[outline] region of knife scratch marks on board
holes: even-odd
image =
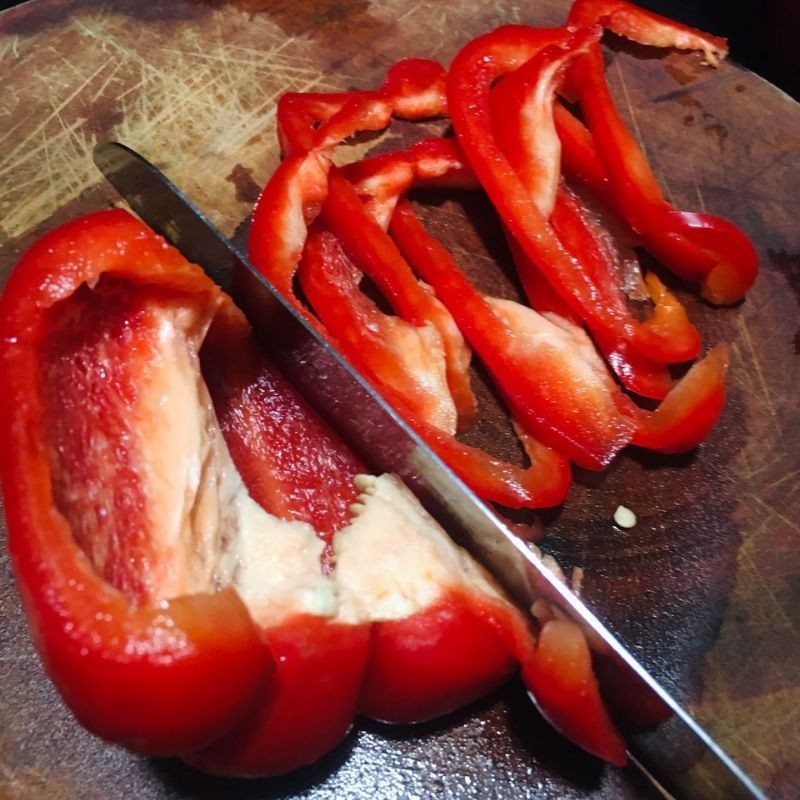
[[[693,162],[690,169],[692,181],[694,187],[698,202],[700,208],[703,213],[706,213],[706,207],[704,199],[699,185],[698,184]]]
[[[161,164],[188,194],[211,212],[215,221],[229,234],[247,211],[225,178],[237,163],[248,165],[257,181],[264,182],[278,157],[273,131],[275,101],[283,91],[334,90],[364,83],[364,76],[348,76],[342,68],[330,79],[303,38],[286,37],[278,27],[264,18],[242,27],[237,45],[228,42],[218,14],[211,14],[202,25],[176,30],[168,26],[133,30],[124,17],[90,12],[74,16],[55,36],[62,46],[46,48],[35,35],[19,42],[16,66],[25,77],[26,92],[0,119],[0,144],[10,145],[0,156],[0,205],[4,212],[0,225],[0,237],[13,239],[100,181],[90,155],[96,141],[116,137],[158,162],[162,153],[181,154],[176,163]],[[12,50],[6,42],[0,56],[10,60]],[[25,72],[26,62],[36,64],[36,72]]]
[[[750,357],[749,361],[757,376],[760,389],[760,394],[764,404],[768,410],[776,430],[780,437],[782,431],[774,405],[772,393],[766,380],[764,374],[760,361],[758,352],[755,347],[750,334],[745,317],[743,315],[737,318],[737,326],[740,330],[741,336],[749,352]]]
[[[644,140],[630,96],[626,80],[619,59],[615,59],[614,63],[617,71],[624,99],[637,141],[647,161],[653,163],[648,155]]]
[[[397,18],[397,22],[399,23],[403,21],[415,13],[421,8],[421,4],[415,4],[409,8]]]

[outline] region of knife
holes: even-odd
[[[316,411],[332,425],[361,458],[375,470],[399,475],[456,541],[467,549],[486,567],[526,613],[539,597],[557,604],[602,641],[623,670],[672,710],[671,718],[650,731],[628,734],[630,760],[664,798],[708,798],[712,800],[766,800],[766,795],[622,645],[576,595],[549,570],[538,553],[514,534],[428,447],[346,361],[287,302],[235,246],[152,164],[125,145],[109,141],[94,148],[94,161],[105,177],[148,225],[178,248],[188,260],[201,266],[222,289],[235,296],[265,348]]]

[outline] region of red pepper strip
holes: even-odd
[[[643,357],[626,341],[617,341],[602,334],[594,334],[595,343],[624,386],[631,391],[648,398],[663,399],[672,388],[673,382],[668,370],[664,366]],[[507,235],[507,241],[525,292],[529,302],[534,309],[543,314],[549,313],[558,315],[567,322],[579,327],[580,321],[547,281],[512,237]]]
[[[123,361],[124,340],[94,338],[92,347],[105,354],[105,379],[117,387],[116,401],[92,391],[93,382],[105,380],[98,367],[68,359],[67,333],[53,340],[52,331],[80,330],[92,341],[93,329],[68,315],[68,305],[80,312],[80,286],[97,284],[100,275],[117,276],[159,292],[184,294],[211,309],[220,301],[217,289],[129,213],[109,210],[80,219],[48,234],[27,252],[9,278],[0,305],[0,363],[3,372],[1,465],[10,554],[38,649],[56,685],[82,724],[98,735],[146,754],[181,754],[204,745],[230,727],[255,703],[270,679],[271,661],[266,643],[233,589],[163,599],[159,604],[138,603],[106,581],[94,569],[59,503],[59,476],[51,433],[61,436],[61,460],[75,464],[97,486],[112,491],[103,476],[108,468],[106,451],[92,454],[90,435],[76,424],[79,410],[103,431],[110,452],[126,453],[125,435],[130,425],[129,369]],[[131,472],[122,467],[129,489],[117,496],[111,513],[122,527],[141,533],[144,499]],[[110,511],[103,504],[103,492],[93,495],[86,491],[61,500],[81,504],[101,524]],[[47,349],[55,341],[51,353],[63,356],[47,364]],[[76,422],[71,433],[61,426],[68,418]],[[144,332],[138,337],[145,355],[148,347]]]
[[[331,148],[358,131],[380,130],[388,126],[392,116],[413,120],[444,115],[446,111],[445,86],[445,71],[441,64],[431,60],[411,58],[399,61],[391,67],[380,89],[373,92],[366,91],[329,93],[285,93],[279,100],[277,114],[279,139],[284,156],[299,152]]]
[[[299,152],[304,153],[313,149],[315,133],[321,122],[329,120],[343,108],[353,93],[330,93],[286,92],[279,98],[276,114],[278,137],[282,156],[287,157]]]
[[[545,623],[540,632],[535,657],[523,666],[523,678],[532,691],[537,706],[548,720],[578,745],[615,765],[624,766],[627,762],[625,745],[609,716],[601,698],[597,681],[593,671],[591,653],[581,629],[571,620],[553,619]]]
[[[479,185],[454,139],[436,137],[417,142],[405,151],[388,153],[348,164],[341,168],[340,172],[353,186],[370,215],[375,219],[383,230],[387,230],[397,199],[412,187],[425,188],[478,189]]]
[[[585,334],[573,326],[568,330],[515,303],[484,298],[469,283],[444,247],[424,230],[407,200],[401,200],[398,204],[389,230],[402,251],[447,307],[495,380],[515,419],[538,440],[588,469],[602,469],[631,438],[636,424],[635,408],[616,388]]]
[[[460,144],[471,166],[510,231],[530,258],[558,291],[576,315],[583,319],[592,319],[592,330],[602,330],[615,339],[624,339],[652,345],[647,354],[651,357],[658,356],[659,345],[652,333],[632,324],[630,318],[617,316],[607,308],[593,283],[563,246],[531,200],[528,190],[495,140],[490,110],[490,93],[493,83],[505,73],[519,67],[547,46],[553,44],[561,48],[570,46],[572,39],[569,31],[538,30],[509,26],[475,39],[458,54],[451,67],[448,86],[449,109]],[[558,57],[562,50],[549,52],[548,57]],[[672,354],[661,355],[660,360],[669,361]]]
[[[625,0],[575,0],[569,12],[568,25],[576,27],[587,27],[599,23],[619,35],[641,44],[662,48],[671,47],[683,50],[702,50],[708,64],[715,66],[727,56],[728,48],[725,38],[713,36],[665,17],[645,10]]]
[[[360,368],[371,381],[382,387],[387,387],[404,398],[404,403],[412,415],[445,432],[452,433],[456,430],[456,410],[447,385],[441,339],[434,327],[423,320],[420,325],[384,313],[358,288],[362,274],[345,255],[334,235],[314,225],[310,230],[298,275],[304,293],[345,357]]]
[[[603,74],[603,61],[599,47],[595,46],[573,66],[571,80],[592,133],[597,151],[604,164],[623,214],[648,249],[678,275],[687,280],[700,283],[702,296],[714,303],[727,304],[738,301],[754,281],[758,270],[758,258],[750,241],[735,225],[712,215],[676,211],[664,199],[657,181],[638,146],[617,113]],[[593,24],[598,21],[611,30],[644,44],[703,50],[709,63],[716,65],[727,53],[725,42],[648,13],[620,0],[605,2],[577,2],[570,16],[570,24]]]
[[[311,152],[291,155],[281,163],[262,192],[254,208],[248,246],[250,260],[269,280],[276,289],[312,324],[319,327],[318,322],[294,293],[293,280],[305,245],[308,225],[316,218],[327,193],[327,178],[330,162],[324,155]]]
[[[407,346],[396,352],[387,350],[388,336],[373,336],[374,328],[407,324],[381,314],[371,301],[358,291],[355,267],[347,259],[335,237],[315,227],[310,232],[299,274],[304,293],[348,359],[370,376],[387,399],[438,454],[483,498],[510,507],[548,507],[563,502],[570,484],[569,469],[565,459],[549,449],[525,442],[533,465],[526,470],[498,461],[481,451],[459,442],[451,435],[425,421],[425,417],[414,412],[406,387],[408,376],[402,373],[397,378],[398,357],[408,357]]]
[[[577,34],[572,47],[546,48],[515,72],[505,77],[492,92],[495,137],[526,187],[531,198],[565,248],[575,258],[598,297],[604,312],[624,324],[632,334],[621,340],[628,341],[646,358],[664,363],[687,361],[696,357],[700,349],[700,338],[686,315],[672,314],[666,318],[674,327],[665,326],[664,315],[660,315],[661,325],[640,324],[628,310],[619,283],[620,277],[612,254],[602,238],[601,232],[575,196],[560,189],[560,142],[554,125],[553,108],[555,93],[569,64],[596,43],[601,29],[593,28]],[[621,337],[610,337],[607,325],[595,312],[584,312],[583,317],[591,331],[607,342]],[[574,273],[567,276],[561,274],[561,294],[569,291],[569,281],[574,280]],[[658,292],[674,308],[677,300]],[[520,109],[510,115],[508,109]]]
[[[554,122],[561,144],[562,167],[565,174],[590,191],[593,196],[618,220],[624,221],[624,216],[619,207],[616,196],[603,164],[597,154],[591,134],[584,124],[561,103],[557,101],[553,107]]]
[[[415,269],[430,282],[498,383],[515,417],[540,440],[586,468],[601,468],[628,442],[666,452],[680,452],[698,445],[708,434],[721,413],[724,400],[727,351],[723,345],[713,349],[678,382],[654,412],[637,409],[613,384],[582,331],[567,321],[556,325],[560,317],[546,320],[518,304],[482,298],[467,281],[445,248],[426,233],[406,199],[399,202],[389,230]],[[537,399],[537,386],[525,388],[527,380],[548,387],[545,396],[555,405],[540,418],[532,402]],[[523,335],[542,336],[544,346],[522,340]],[[563,349],[555,357],[551,350],[561,338]],[[578,418],[570,421],[570,409]],[[578,395],[586,404],[576,402]],[[540,323],[552,325],[549,330]]]
[[[507,75],[493,88],[490,98],[494,138],[526,187],[530,198],[544,218],[548,219],[553,211],[560,182],[561,145],[555,128],[553,113],[556,92],[561,86],[569,64],[588,49],[590,44],[599,40],[603,29],[596,27],[581,30],[566,42],[544,48],[516,70]]]
[[[642,419],[632,441],[636,445],[665,452],[682,452],[692,448],[704,440],[721,413],[725,398],[725,379],[728,363],[728,351],[726,345],[718,345],[709,352],[704,359],[694,365],[654,412],[642,412]]]
[[[629,314],[624,295],[620,287],[622,264],[606,238],[611,235],[591,219],[575,196],[562,189],[559,193],[551,224],[565,246],[576,256],[595,282],[607,305],[622,315]],[[701,345],[699,334],[689,320],[684,308],[675,296],[667,290],[653,272],[644,278],[647,292],[654,305],[648,317],[641,323],[635,322],[642,330],[652,333],[660,341],[669,341],[672,357],[677,361],[691,360],[698,355]],[[625,386],[633,391],[657,388],[656,393],[646,392],[645,396],[662,399],[672,384],[667,368],[643,354],[638,347],[643,337],[639,336],[635,341],[611,339],[603,329],[594,334],[599,347],[615,366],[609,355],[615,352],[620,370],[615,370]]]
[[[373,280],[400,318],[417,327],[430,323],[436,328],[443,342],[447,382],[460,422],[464,425],[473,421],[477,411],[477,402],[470,386],[469,369],[470,353],[450,314],[433,294],[419,283],[393,243],[362,203],[353,187],[335,168],[329,175],[329,192],[322,209],[322,218],[338,239],[348,256]],[[417,411],[418,415],[450,434],[457,429],[450,423],[443,425],[438,421]],[[366,352],[361,360],[367,361]]]

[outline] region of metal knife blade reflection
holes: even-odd
[[[671,709],[673,717],[653,730],[628,736],[632,761],[662,795],[733,800],[750,797],[765,800],[765,795],[677,702],[653,678],[591,612],[493,512],[471,492],[383,400],[293,309],[235,246],[218,231],[158,169],[129,148],[114,142],[97,145],[93,156],[98,168],[146,223],[176,246],[187,259],[201,266],[214,281],[230,294],[234,294],[270,355],[311,404],[373,470],[396,473],[405,480],[445,529],[480,561],[526,612],[535,600],[542,597],[556,603],[598,636],[617,660],[638,681]]]

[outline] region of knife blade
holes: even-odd
[[[636,682],[670,708],[672,717],[652,730],[628,735],[630,760],[663,796],[737,800],[751,799],[766,800],[766,795],[611,633],[592,611],[547,568],[539,554],[518,537],[436,456],[367,382],[311,327],[227,238],[154,166],[130,148],[114,141],[97,145],[93,157],[98,168],[134,210],[152,228],[179,249],[188,260],[199,265],[224,291],[235,295],[264,347],[312,406],[374,470],[398,474],[457,542],[467,548],[493,575],[527,614],[536,599],[543,598],[555,603],[592,632]]]

